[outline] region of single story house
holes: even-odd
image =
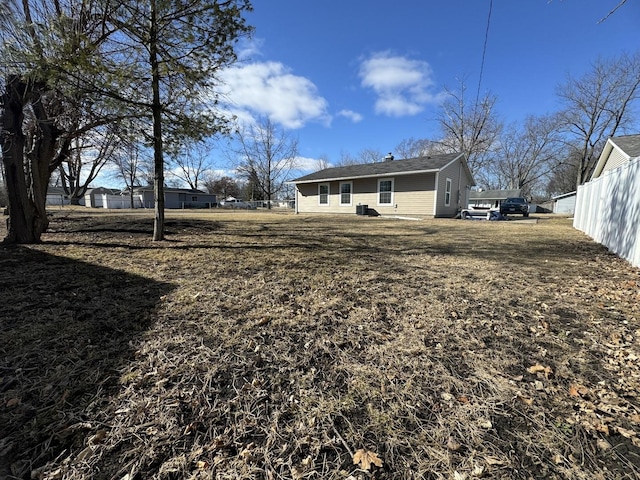
[[[575,210],[577,192],[573,191],[560,195],[552,197],[553,205],[553,213],[568,214],[574,214]]]
[[[169,188],[164,188],[164,192],[165,208],[172,209],[197,208],[211,208],[217,206],[217,198],[215,194],[209,194],[200,190],[191,189]],[[133,187],[134,196],[139,197],[143,208],[155,208],[154,193],[154,186],[145,186],[143,187]],[[129,194],[123,191],[124,196]]]
[[[510,190],[473,190],[469,192],[469,201],[468,208],[495,208],[499,207],[501,202],[508,198],[521,197],[521,189],[512,189]]]
[[[464,154],[456,153],[418,157],[409,159],[394,160],[392,155],[387,155],[384,162],[371,163],[328,168],[290,181],[295,187],[295,213],[331,213],[416,216],[423,217],[452,217],[468,204],[468,195],[474,180],[469,168]]]
[[[608,138],[606,143],[595,167],[591,180],[599,177],[606,171],[614,169],[636,157],[640,157],[640,134],[636,134]]]

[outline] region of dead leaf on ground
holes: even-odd
[[[366,470],[370,470],[372,464],[382,468],[383,462],[377,455],[377,454],[371,451],[363,449],[358,449],[353,456],[353,464],[355,465],[359,464],[361,469]]]
[[[554,371],[550,368],[552,367],[544,366],[539,364],[535,364],[527,369],[528,372],[532,374],[543,373],[547,379],[553,372]]]
[[[575,383],[574,383],[570,385],[569,390],[569,394],[572,396],[577,397],[581,397],[589,393],[589,389],[579,384]]]
[[[517,392],[516,395],[516,396],[520,401],[526,405],[530,406],[532,405],[534,401],[532,398],[524,396],[521,392]]]

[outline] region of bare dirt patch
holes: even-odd
[[[572,228],[567,218],[542,218],[537,224],[435,220],[414,222],[380,218],[278,215],[259,212],[168,213],[166,242],[151,242],[152,217],[147,213],[112,214],[63,209],[53,212],[51,227],[40,245],[0,249],[0,478],[160,479],[197,478],[236,479],[419,479],[603,479],[640,477],[639,325],[640,272]]]

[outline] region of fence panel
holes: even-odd
[[[640,268],[640,156],[614,169],[608,170],[600,177],[579,187],[577,192],[576,205],[573,226],[586,234],[635,266]]]

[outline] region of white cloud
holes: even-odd
[[[401,56],[395,56],[387,51],[376,53],[361,63],[359,74],[362,86],[372,89],[377,95],[375,107],[376,113],[398,117],[418,114],[430,103],[437,103],[440,99],[441,94],[433,92],[435,84],[431,67],[427,62],[411,59]]]
[[[318,121],[328,124],[331,119],[327,111],[327,102],[318,92],[316,86],[307,78],[295,75],[281,62],[259,62],[232,67],[221,74],[225,88],[225,96],[229,101],[228,109],[240,119],[257,116],[265,116],[286,128],[295,129],[303,127],[307,122]]]
[[[304,172],[315,171],[319,169],[320,162],[319,159],[313,158],[297,156],[295,162],[295,167],[296,169]]]
[[[341,116],[346,118],[350,120],[354,123],[358,123],[363,120],[363,116],[360,114],[351,110],[348,110],[344,109],[337,113],[338,116]]]

